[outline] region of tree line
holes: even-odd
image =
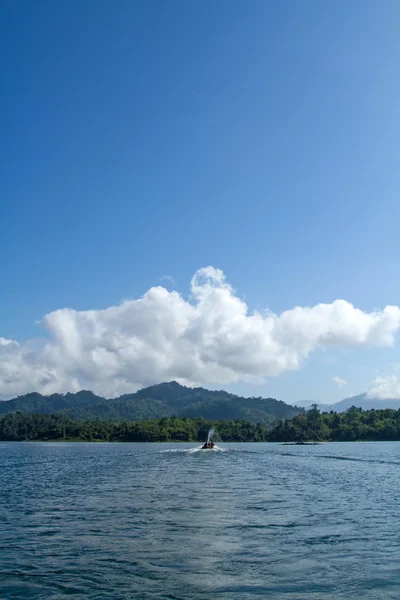
[[[61,414],[28,414],[20,412],[13,412],[0,417],[0,441],[48,441],[52,440],[65,441],[153,442],[166,442],[173,441],[200,442],[206,440],[210,428],[214,428],[217,433],[217,439],[221,441],[242,442],[255,442],[266,441],[268,433],[267,429],[262,424],[254,425],[244,420],[234,420],[208,421],[202,418],[168,417],[153,420],[141,421],[97,421],[71,420]]]
[[[321,413],[317,405],[313,405],[312,409],[305,413],[297,415],[293,418],[285,421],[281,420],[268,435],[269,441],[284,442],[329,441],[393,441],[400,440],[400,410],[391,409],[365,410],[353,406],[347,412],[339,413],[333,411]]]
[[[282,420],[270,431],[262,424],[253,424],[243,419],[213,421],[202,418],[177,417],[175,416],[143,421],[106,420],[102,421],[80,420],[73,420],[60,413],[52,414],[30,414],[15,412],[0,416],[0,441],[48,441],[52,440],[130,442],[167,442],[171,441],[200,442],[206,440],[209,428],[214,428],[217,433],[217,440],[224,442],[262,442],[267,441],[284,443],[288,442],[325,441],[391,441],[400,440],[400,409],[366,410],[354,407],[343,413],[321,413],[315,404],[312,409],[289,420]]]

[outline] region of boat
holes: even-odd
[[[214,447],[214,442],[212,441],[207,441],[209,442],[205,442],[201,448],[202,449],[213,449]]]

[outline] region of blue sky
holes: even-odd
[[[3,2],[0,8],[3,91],[0,101],[1,155],[0,251],[1,255],[0,336],[21,343],[47,334],[35,322],[56,309],[99,310],[141,296],[167,274],[175,279],[161,284],[189,298],[191,277],[198,269],[211,265],[221,270],[251,311],[268,307],[273,313],[343,299],[366,312],[399,303],[399,260],[398,225],[400,217],[398,156],[400,88],[398,75],[400,8],[398,1],[286,2],[222,0],[218,2],[102,1],[43,2]],[[289,370],[255,385],[241,379],[220,386],[245,394],[270,395],[290,401],[304,398],[331,401],[365,390],[376,376],[395,375],[400,356],[397,343],[386,348],[337,346],[313,350],[297,370]],[[331,377],[340,377],[348,383],[339,389]],[[201,383],[215,387],[212,380]]]

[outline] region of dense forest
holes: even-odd
[[[51,414],[62,413],[68,418],[75,420],[116,421],[125,420],[129,421],[148,420],[174,416],[192,418],[202,418],[210,421],[229,420],[245,420],[255,425],[261,423],[270,429],[280,418],[289,419],[303,410],[272,398],[253,397],[249,398],[241,397],[222,390],[218,391],[201,388],[190,388],[173,381],[149,387],[132,394],[127,394],[114,399],[107,399],[84,390],[76,393],[56,394],[45,396],[38,393],[31,393],[6,401],[0,402],[0,415],[14,412]]]
[[[71,420],[60,414],[30,414],[15,412],[0,417],[0,441],[48,441],[52,440],[67,441],[155,442],[181,441],[192,442],[200,442],[206,440],[209,429],[214,428],[216,432],[216,439],[222,441],[245,442],[258,442],[267,440],[267,430],[262,424],[254,425],[242,420],[226,421],[207,421],[201,418],[194,419],[177,417],[166,417],[155,420],[130,422],[126,421],[93,421]]]
[[[353,406],[345,413],[327,412],[320,413],[317,405],[313,405],[313,408],[304,414],[300,414],[289,420],[280,422],[268,435],[268,441],[285,442],[328,441],[385,441],[400,440],[400,410],[388,409],[374,410],[364,410]]]
[[[321,413],[316,405],[305,414],[296,415],[293,419],[279,422],[271,431],[261,423],[253,424],[245,420],[206,420],[202,418],[168,417],[143,421],[107,420],[71,420],[62,413],[50,414],[30,414],[15,412],[0,416],[0,441],[27,441],[31,440],[145,442],[162,442],[175,441],[198,442],[204,441],[210,428],[214,428],[216,432],[216,439],[223,442],[256,442],[269,441],[273,442],[340,441],[381,441],[400,440],[400,410],[386,409],[365,411],[354,406],[345,413]]]

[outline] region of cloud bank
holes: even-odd
[[[336,346],[392,346],[400,324],[400,307],[392,306],[370,313],[363,312],[344,300],[308,307],[296,307],[278,315],[268,311],[250,313],[246,304],[237,296],[221,270],[210,266],[197,271],[191,281],[191,294],[188,300],[175,291],[169,291],[160,286],[151,288],[143,297],[101,310],[77,311],[67,307],[45,315],[42,323],[51,338],[40,347],[0,338],[0,396],[5,398],[30,391],[46,393],[73,391],[86,388],[105,396],[111,396],[133,391],[144,386],[173,379],[188,385],[219,385],[240,381],[260,383],[267,377],[278,376],[284,372],[299,369],[309,355],[319,347]]]

